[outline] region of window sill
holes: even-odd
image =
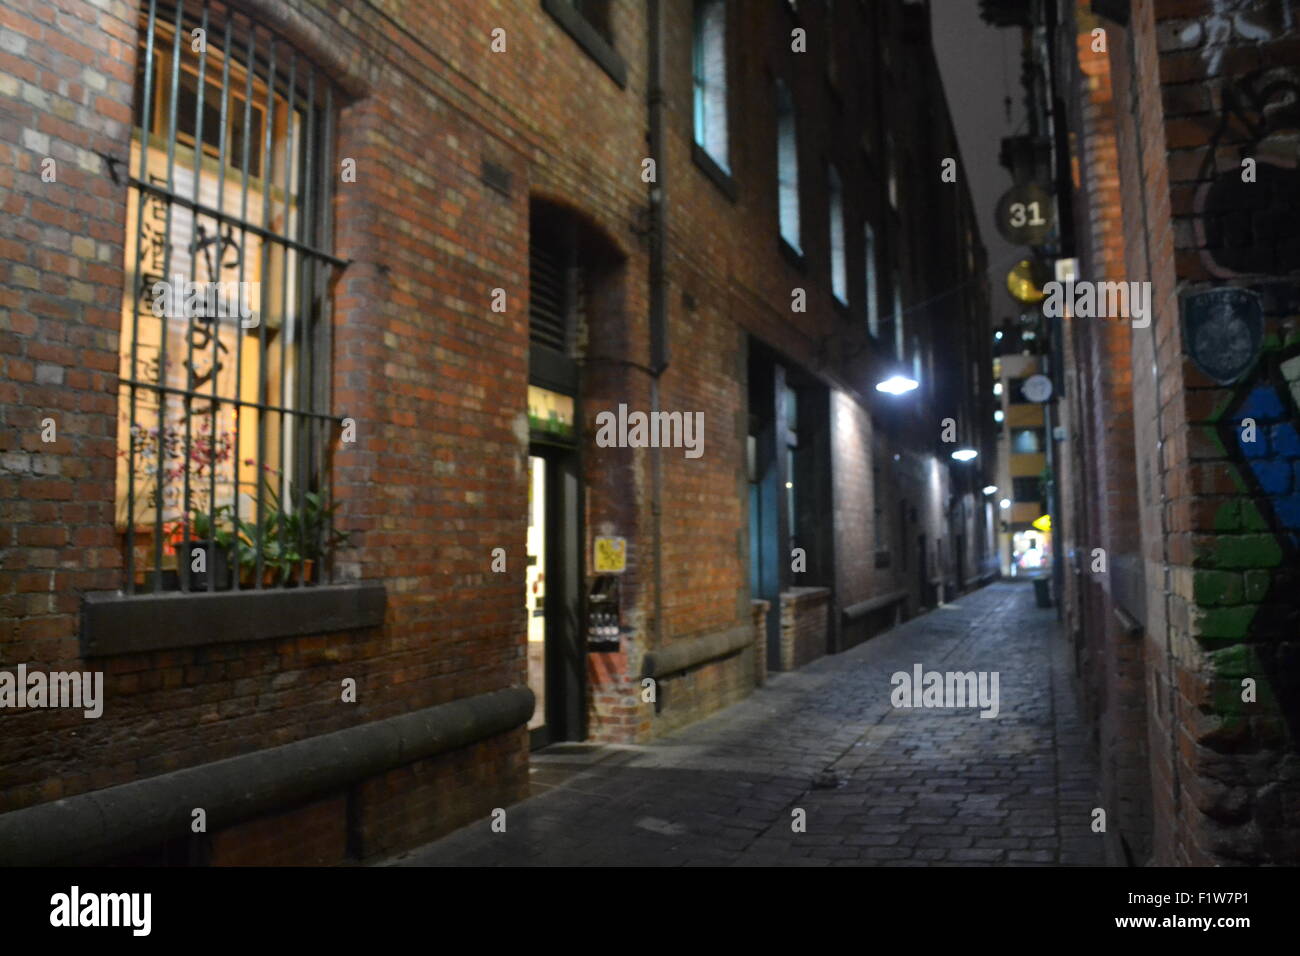
[[[580,47],[622,88],[626,88],[627,72],[626,62],[609,43],[596,30],[577,9],[562,0],[542,0],[542,8],[550,14]]]
[[[779,250],[783,257],[792,265],[801,271],[806,271],[807,267],[806,258],[803,253],[794,248],[785,238],[779,236],[778,239]]]
[[[87,594],[83,601],[80,636],[82,656],[86,658],[157,650],[265,640],[382,625],[386,607],[386,589],[381,582],[204,593],[123,594],[117,591]]]
[[[734,203],[738,197],[738,191],[733,177],[727,172],[697,143],[692,142],[692,153],[693,159],[698,168]]]

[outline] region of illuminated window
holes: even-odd
[[[879,297],[877,275],[877,255],[874,229],[870,223],[864,223],[866,286],[866,308],[869,333],[873,336],[880,336]]]
[[[696,0],[694,11],[693,73],[695,142],[723,171],[729,171],[727,113],[726,57],[725,50],[726,6],[724,0]]]
[[[901,362],[904,357],[904,350],[905,334],[901,274],[895,269],[893,287],[893,324],[895,357]]]
[[[847,283],[848,279],[845,245],[844,210],[843,190],[840,177],[832,165],[828,170],[830,196],[829,201],[831,277],[833,294],[842,304],[847,304],[848,298]]]
[[[125,550],[126,590],[204,590],[314,583],[328,579],[330,551],[345,537],[333,525],[325,460],[338,422],[328,414],[329,280],[338,260],[329,254],[333,93],[304,58],[266,30],[213,4],[152,4],[141,14],[130,162],[120,366],[116,523]]]
[[[889,203],[892,209],[898,211],[898,186],[897,173],[894,152],[895,147],[892,135],[886,133],[885,157],[887,172],[887,187]]]
[[[1044,429],[1035,428],[1011,429],[1011,452],[1018,454],[1037,454],[1044,451],[1045,437]]]
[[[778,80],[776,87],[777,113],[777,149],[779,214],[780,234],[787,244],[797,252],[802,252],[800,227],[799,184],[796,126],[793,101],[785,84]]]

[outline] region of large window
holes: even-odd
[[[1045,430],[1040,428],[1012,428],[1011,433],[1011,452],[1017,454],[1038,454],[1045,451]]]
[[[785,84],[778,80],[776,85],[778,194],[780,236],[795,252],[802,252],[800,226],[799,187],[799,176],[795,112],[792,98]]]
[[[887,173],[887,189],[889,204],[894,211],[898,211],[898,187],[897,170],[894,152],[895,148],[892,135],[886,133],[885,150],[885,158]]]
[[[880,333],[879,297],[877,273],[877,255],[875,233],[871,224],[867,221],[864,225],[866,288],[865,300],[868,329],[872,337],[878,337]]]
[[[1021,503],[1039,503],[1041,499],[1041,480],[1037,477],[1014,477],[1012,481],[1012,497],[1014,502]]]
[[[217,590],[317,583],[328,578],[330,552],[344,537],[333,525],[326,461],[338,422],[328,414],[329,280],[339,261],[329,254],[333,93],[307,60],[271,34],[216,2],[151,3],[141,15],[130,162],[120,366],[116,524],[125,552],[126,590]]]
[[[693,64],[694,116],[694,134],[696,144],[724,171],[729,173],[725,36],[726,32],[726,0],[696,0],[694,11]]]
[[[893,324],[895,357],[901,362],[904,358],[904,348],[905,336],[902,285],[901,274],[895,269],[893,279]]]
[[[845,246],[844,201],[842,184],[838,173],[834,166],[828,166],[829,202],[830,256],[832,291],[838,301],[847,305],[848,299],[848,288],[847,265]]]

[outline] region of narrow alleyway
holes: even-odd
[[[499,864],[517,865],[840,864],[1101,864],[1103,839],[1090,830],[1096,776],[1053,612],[1036,608],[1029,586],[1004,581],[911,621],[843,654],[822,659],[799,671],[777,675],[744,702],[648,746],[562,745],[533,756],[534,797],[507,810],[507,832],[494,833],[487,818],[390,862],[402,865]],[[890,676],[920,663],[926,671],[998,671],[1001,709],[996,718],[981,718],[978,709],[894,709]],[[806,832],[793,832],[794,810],[806,810]]]

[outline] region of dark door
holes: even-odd
[[[919,535],[918,540],[918,572],[920,604],[925,607],[929,607],[933,602],[930,594],[931,584],[929,579],[927,547],[926,535]]]

